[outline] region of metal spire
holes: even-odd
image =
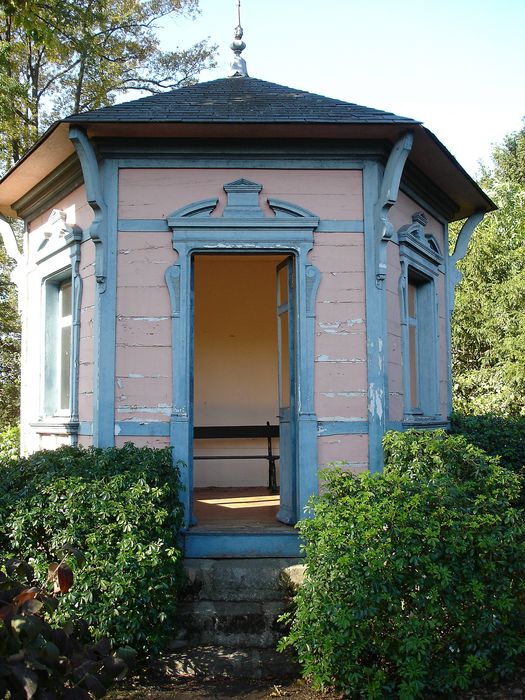
[[[246,43],[242,41],[243,31],[241,24],[240,10],[241,0],[237,0],[237,12],[238,24],[235,30],[234,39],[230,47],[234,53],[234,57],[231,62],[230,67],[230,72],[228,77],[248,77],[246,62],[241,56],[242,51],[246,48]]]

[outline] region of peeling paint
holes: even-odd
[[[365,322],[362,318],[357,318],[355,319],[348,319],[339,321],[329,322],[319,322],[318,327],[327,333],[339,333],[342,335],[348,335],[348,332],[338,330],[345,325],[351,328],[355,325],[362,324]]]
[[[334,398],[338,397],[347,398],[360,398],[364,396],[367,392],[321,392],[320,395],[329,398]]]
[[[117,436],[120,434],[121,430],[119,425],[117,424],[115,424],[114,429],[114,435]]]
[[[134,405],[130,406],[119,406],[117,410],[118,413],[149,413],[156,414],[171,415],[171,407],[165,404],[160,404],[156,407],[150,407]]]
[[[344,358],[331,358],[327,355],[320,355],[316,357],[316,362],[322,362],[345,363],[349,363],[354,364],[366,362],[365,358],[356,357]]]
[[[155,322],[168,320],[171,318],[167,316],[162,316],[160,317],[125,317],[130,319],[131,320],[138,321]]]
[[[374,386],[370,386],[370,408],[372,415],[377,416],[381,421],[383,416],[383,390]]]
[[[146,376],[142,374],[137,374],[131,373],[127,375],[129,379],[130,378],[143,378]]]
[[[335,416],[322,416],[318,417],[318,421],[333,422],[343,422],[347,423],[354,422],[362,422],[364,418],[359,417]]]

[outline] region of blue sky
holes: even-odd
[[[525,112],[525,0],[519,0],[349,0],[241,0],[241,15],[247,47],[243,54],[251,76],[419,119],[432,130],[472,175],[476,175],[479,160],[489,161],[492,144],[500,142],[506,133],[520,129]],[[236,23],[237,0],[200,0],[201,14],[193,21],[186,19],[167,19],[159,35],[164,49],[186,46],[208,36],[221,47],[217,68],[200,76],[204,80],[227,76],[231,52],[229,48]]]

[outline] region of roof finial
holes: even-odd
[[[242,51],[246,48],[246,43],[242,41],[243,31],[241,24],[240,11],[241,0],[237,0],[237,10],[238,24],[235,30],[234,40],[230,46],[235,55],[231,62],[229,77],[248,77],[246,62],[241,56]]]

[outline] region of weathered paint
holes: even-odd
[[[115,447],[119,448],[124,446],[128,442],[132,442],[138,447],[164,448],[169,446],[169,437],[135,436],[131,438],[127,436],[115,436]]]
[[[194,201],[212,196],[218,196],[220,204],[215,215],[220,216],[227,197],[221,188],[224,184],[242,177],[264,184],[265,198],[275,197],[289,201],[313,211],[322,218],[333,219],[362,219],[361,172],[357,170],[302,170],[219,169],[121,169],[120,177],[119,217],[135,219],[164,219],[169,213]]]
[[[347,435],[322,436],[318,438],[319,467],[324,468],[334,462],[343,462],[349,467],[361,470],[368,464],[368,436],[365,434]]]

